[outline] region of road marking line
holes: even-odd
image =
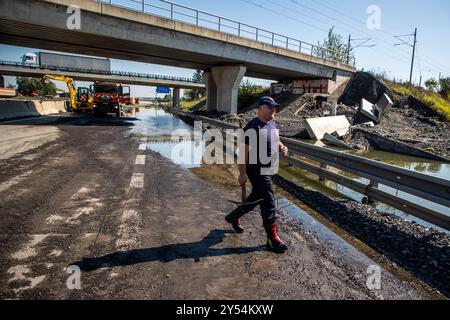
[[[143,188],[144,184],[144,173],[133,173],[133,175],[130,182],[130,187],[139,188]]]
[[[135,164],[138,165],[145,165],[146,156],[144,155],[137,155],[136,157]]]
[[[141,143],[139,146],[139,150],[146,150],[147,145],[146,141],[145,143]]]
[[[116,242],[116,247],[120,250],[127,250],[131,249],[136,246],[139,242],[141,225],[142,221],[141,215],[136,210],[130,209],[132,210],[124,210],[123,215],[121,219],[121,224],[119,228],[118,238]]]

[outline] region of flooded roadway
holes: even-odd
[[[237,236],[223,219],[225,214],[234,208],[240,197],[240,190],[236,186],[236,171],[233,165],[206,165],[193,158],[182,166],[170,160],[172,152],[183,155],[183,150],[201,150],[205,147],[201,139],[185,136],[192,128],[161,110],[141,110],[137,119],[99,119],[81,116],[57,117],[48,124],[58,129],[59,135],[56,140],[1,161],[0,195],[3,199],[0,208],[0,297],[6,299],[294,299],[436,299],[443,297],[422,281],[401,274],[399,268],[377,260],[375,256],[363,250],[363,245],[351,241],[337,229],[328,225],[301,203],[278,189],[278,205],[286,214],[280,214],[280,236],[290,245],[286,255],[276,255],[265,250],[265,237],[259,214],[255,211],[243,217],[246,233]],[[14,123],[16,129],[25,133],[49,129],[41,125],[48,120],[41,118]],[[380,266],[382,288],[367,287],[370,266]],[[69,267],[79,267],[81,272],[81,288],[77,289],[67,285]],[[185,140],[166,143],[173,129],[180,129]],[[0,123],[0,136],[10,128]],[[305,211],[305,215],[297,214],[295,206]]]
[[[138,117],[139,121],[132,130],[132,135],[149,137],[147,148],[159,153],[185,168],[197,168],[202,166],[202,159],[205,149],[205,142],[202,138],[202,134],[198,131],[194,132],[192,127],[162,109],[143,109]],[[317,176],[305,170],[291,166],[281,161],[279,175],[305,188],[322,192],[332,197],[340,197],[345,196],[361,203],[364,196],[351,189],[332,181],[319,181]],[[380,151],[352,151],[351,153],[414,171],[431,175],[450,180],[450,164]],[[380,184],[379,189],[388,193],[395,195],[450,216],[450,208],[420,198],[384,185]],[[376,202],[373,206],[382,212],[391,213],[409,221],[414,221],[428,227],[432,227],[442,232],[450,234],[447,230],[431,224],[380,202]],[[330,170],[362,183],[369,184],[368,180],[330,166]],[[319,164],[306,158],[301,159],[317,165]],[[172,138],[180,136],[180,140]],[[145,132],[144,128],[151,128]]]

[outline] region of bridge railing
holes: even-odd
[[[290,149],[290,156],[281,156],[281,159],[294,166],[308,171],[324,179],[330,180],[366,196],[366,200],[378,201],[450,231],[450,216],[429,208],[418,203],[421,199],[450,208],[450,180],[443,179],[358,156],[327,148],[317,146],[292,139],[281,137],[282,142]],[[237,129],[239,127],[216,119],[212,119],[172,108],[174,114],[191,117],[196,120],[203,121],[222,129]],[[412,201],[405,198],[387,192],[380,189],[379,185],[384,185],[407,194],[415,196],[419,201]],[[329,167],[333,167],[356,176],[364,178],[369,181],[368,185],[332,171]],[[319,165],[311,164],[311,160]]]
[[[157,16],[190,24],[209,29],[268,44],[288,50],[305,54],[311,57],[316,57],[335,62],[354,65],[356,60],[349,60],[349,54],[339,52],[325,48],[300,40],[237,21],[186,6],[163,0],[97,0],[97,1],[120,7],[142,12],[148,14]]]
[[[45,68],[41,68],[38,66],[29,65],[25,65],[20,62],[10,61],[4,60],[0,60],[0,65],[26,68],[35,69],[52,70],[73,72],[77,72],[93,74],[114,75],[118,76],[131,77],[150,79],[163,80],[183,82],[197,83],[201,83],[201,81],[197,81],[191,78],[170,76],[165,75],[149,74],[134,72],[116,71],[106,72],[103,70],[97,70],[81,68],[72,67],[62,68],[59,66],[45,66]]]

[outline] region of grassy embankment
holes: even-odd
[[[448,121],[450,121],[450,96],[446,99],[442,97],[439,93],[434,92],[421,88],[414,87],[407,84],[403,84],[395,83],[388,81],[383,81],[392,90],[396,93],[402,95],[411,96],[433,109],[441,115]]]

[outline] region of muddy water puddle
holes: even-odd
[[[154,151],[169,159],[181,167],[191,169],[195,168],[200,169],[205,166],[203,156],[207,148],[201,130],[194,130],[191,126],[164,110],[156,107],[148,109],[142,109],[138,114],[131,131],[131,135],[146,142],[146,149]],[[305,188],[319,191],[331,197],[347,197],[360,202],[365,196],[332,181],[319,181],[317,176],[305,170],[293,167],[281,162],[279,174],[285,178]],[[376,160],[418,172],[427,174],[450,180],[450,165],[429,160],[379,151],[357,152],[357,155]],[[380,184],[379,189],[450,216],[450,208],[427,201],[395,189]],[[378,202],[373,205],[379,210],[394,214],[406,220],[414,221],[427,227],[433,227],[443,232],[450,233],[443,229],[432,225],[427,222],[386,205]],[[348,173],[335,168],[330,168],[330,170],[368,185],[368,180]],[[307,159],[302,160],[317,164]]]

